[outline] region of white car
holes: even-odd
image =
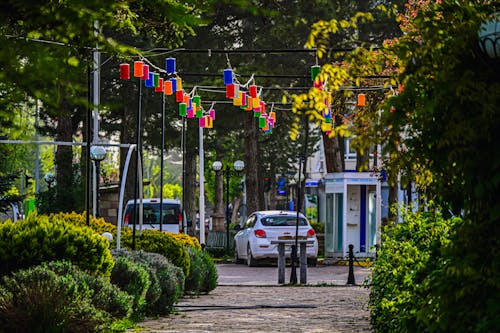
[[[289,211],[258,211],[251,214],[246,221],[244,225],[239,231],[234,237],[235,251],[235,263],[241,263],[244,258],[249,266],[255,266],[259,259],[273,258],[278,258],[278,246],[275,244],[271,244],[271,241],[278,240],[278,237],[283,238],[294,238],[296,234],[297,212]],[[307,244],[307,252],[308,264],[312,266],[316,265],[318,253],[318,243],[314,229],[310,225],[307,219],[303,214],[299,213],[299,220],[298,237],[305,237],[309,240],[314,240],[313,244]],[[291,249],[288,245],[285,249],[285,257],[290,257]]]
[[[14,222],[18,222],[17,221],[22,219],[22,215],[21,215],[18,207],[16,204],[9,202],[9,206],[6,210],[5,212],[0,212],[0,222],[4,222],[8,219]]]
[[[178,233],[182,231],[183,220],[183,216],[181,204],[179,200],[167,199],[163,199],[163,216],[161,230],[167,232]],[[137,220],[136,225],[136,230],[155,229],[160,230],[160,198],[152,198],[150,199],[143,199],[143,214],[142,225],[140,225],[140,219]],[[132,229],[134,220],[134,200],[130,200],[126,203],[123,225]],[[139,216],[140,207],[139,203],[140,201],[138,198],[137,203],[137,216]]]

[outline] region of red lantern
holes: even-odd
[[[249,88],[249,93],[252,98],[256,98],[257,96],[257,86],[255,85],[250,85]]]
[[[130,78],[130,65],[127,63],[124,63],[120,64],[120,79],[125,80],[129,80]]]
[[[227,84],[226,87],[226,97],[229,98],[233,98],[235,95],[235,85],[233,84]]]

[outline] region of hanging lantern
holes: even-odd
[[[242,104],[242,99],[241,94],[240,92],[239,96],[234,98],[233,101],[233,105],[236,106],[241,106]]]
[[[183,117],[187,115],[187,107],[186,103],[180,103],[179,106],[179,115]]]
[[[145,82],[145,86],[149,88],[153,88],[154,86],[154,73],[149,73],[149,77]]]
[[[170,80],[166,80],[165,82],[164,80],[164,91],[165,95],[172,95],[173,93],[172,86],[172,82]]]
[[[234,92],[235,88],[234,84],[230,83],[232,84],[227,84],[226,87],[226,97],[229,98],[233,98],[234,96]]]
[[[176,93],[176,102],[180,103],[184,101],[184,94],[183,90],[177,90]]]
[[[202,109],[198,107],[197,109],[196,107],[195,114],[197,118],[201,118],[203,117],[203,113]]]
[[[262,130],[265,126],[266,128],[267,121],[267,117],[266,117],[262,115],[260,115],[259,118],[259,126]]]
[[[194,118],[195,116],[194,110],[191,108],[192,109],[188,109],[187,112],[187,118]]]
[[[129,80],[130,78],[130,65],[127,63],[124,63],[120,64],[120,79],[123,80]]]
[[[178,91],[176,90],[181,90],[183,89],[178,89],[177,86],[177,80],[175,78],[171,78],[170,81],[172,84],[172,92],[175,93]]]
[[[206,121],[205,117],[201,117],[200,119],[199,117],[199,127],[201,128],[205,128],[206,126]]]
[[[206,128],[213,128],[213,118],[210,116],[205,116],[205,124]]]
[[[313,82],[315,81],[316,77],[320,74],[321,70],[321,67],[319,65],[315,65],[311,67],[311,78]]]
[[[321,90],[323,87],[323,83],[318,79],[316,80],[314,80],[314,88],[319,89]]]
[[[365,94],[360,93],[359,95],[358,93],[357,100],[357,106],[363,107],[364,105],[365,107]]]
[[[244,109],[245,111],[249,111],[253,110],[253,106],[252,97],[247,97],[247,104],[245,108]]]
[[[231,69],[225,69],[223,73],[224,83],[225,85],[232,84],[233,82],[233,70]]]
[[[260,101],[260,105],[261,113],[262,113],[264,114],[266,110],[266,105],[264,101]]]
[[[195,103],[199,109],[201,106],[201,97],[198,95],[194,95],[192,101],[193,99],[193,103]]]
[[[271,128],[269,125],[269,123],[268,119],[265,119],[265,123],[263,128],[261,129],[265,132],[270,132]]]
[[[271,111],[269,114],[268,118],[270,121],[272,127],[276,126],[275,125],[276,119],[276,115],[274,111]]]
[[[159,86],[159,73],[153,73],[154,75],[154,86],[155,88]]]
[[[177,84],[176,88],[179,90],[180,90],[184,89],[182,87],[182,79],[179,77],[176,78]]]
[[[189,97],[189,95],[185,95],[184,98],[184,102],[187,103],[188,107],[188,109],[192,109],[194,110],[192,99],[192,98]]]
[[[209,111],[209,115],[212,120],[215,120],[215,113],[216,113],[214,109],[210,109]]]
[[[241,105],[242,106],[243,106],[247,104],[247,96],[246,92],[242,91],[240,92],[241,102],[242,100]]]
[[[135,61],[134,64],[134,77],[138,78],[142,78],[143,74],[143,67],[144,65],[142,61]]]
[[[249,88],[249,93],[252,98],[256,98],[257,96],[257,86],[255,85],[250,85]]]
[[[254,109],[253,112],[254,118],[259,118],[261,115],[260,109]]]
[[[159,86],[155,87],[155,92],[163,92],[164,84],[163,86],[164,80],[163,78],[159,78],[158,81],[158,85]]]
[[[259,97],[256,97],[252,98],[252,105],[254,110],[258,108],[260,108],[260,99]]]
[[[239,84],[234,84],[234,96],[237,97],[239,96],[240,92],[240,88]]]
[[[143,77],[142,75],[141,80],[148,80],[149,78],[149,65],[144,64],[143,67]]]
[[[174,58],[166,58],[166,71],[168,75],[174,74],[176,70],[176,59]]]

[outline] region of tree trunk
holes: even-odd
[[[332,137],[334,138],[329,138],[327,134],[323,132],[322,134],[323,138],[324,149],[326,169],[327,173],[338,172],[344,172],[344,144],[344,139],[338,136]]]
[[[245,158],[246,185],[247,197],[247,213],[249,214],[260,209],[259,198],[263,198],[260,194],[258,181],[259,181],[258,173],[259,165],[258,156],[257,133],[256,124],[252,112],[246,112],[245,125],[245,149],[246,153]]]
[[[57,194],[56,198],[58,209],[68,212],[80,210],[77,208],[84,205],[82,203],[77,202],[75,195],[75,181],[74,183],[72,146],[68,146],[58,145],[55,155]],[[71,114],[71,107],[67,102],[63,100],[60,106],[60,110],[57,125],[57,132],[55,137],[56,141],[71,142],[73,141],[73,130]]]

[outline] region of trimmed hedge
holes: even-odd
[[[207,293],[216,288],[217,284],[217,279],[218,277],[215,265],[212,259],[208,253],[194,248],[187,248],[190,255],[191,265],[191,274],[186,279],[185,290],[194,294],[198,294],[202,292]]]
[[[67,260],[92,274],[109,276],[113,266],[113,260],[109,248],[109,242],[103,237],[97,234],[90,228],[69,223],[62,218],[54,218],[50,219],[46,216],[31,214],[28,218],[15,223],[7,222],[0,225],[0,275],[5,275],[17,270],[34,266],[46,261]]]
[[[84,285],[77,282],[69,275],[61,276],[45,267],[37,266],[32,268],[19,270],[11,276],[4,276],[0,289],[0,332],[16,332],[20,333],[73,332],[89,333],[96,332],[109,332],[109,326],[111,322],[107,313],[96,309],[92,304],[92,291]]]
[[[114,250],[112,251],[114,258],[125,257],[137,264],[141,265],[149,270],[151,276],[153,274],[159,283],[160,293],[159,297],[154,301],[148,301],[147,308],[148,315],[161,315],[170,313],[174,305],[184,292],[184,286],[185,280],[184,275],[181,269],[170,263],[168,259],[159,254],[140,251]]]
[[[130,316],[132,312],[133,299],[132,296],[121,290],[116,285],[112,284],[109,280],[102,277],[95,277],[81,270],[67,261],[54,261],[42,264],[42,267],[49,269],[58,275],[66,278],[70,277],[76,281],[82,288],[88,287],[92,292],[91,299],[92,303],[97,309],[105,311],[111,315],[114,319],[119,319]]]
[[[125,257],[117,257],[111,276],[111,282],[133,297],[133,305],[134,319],[138,320],[144,317],[147,303],[146,300],[146,296],[151,283],[148,271],[142,266],[137,264]]]

